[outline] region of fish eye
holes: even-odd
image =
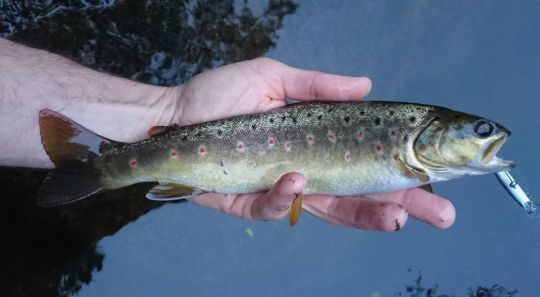
[[[474,131],[480,138],[484,138],[488,137],[493,133],[494,129],[494,125],[484,120],[480,120],[476,122],[474,126]]]

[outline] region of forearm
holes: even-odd
[[[97,72],[81,66],[69,60],[47,52],[28,48],[0,38],[0,136],[0,166],[17,166],[47,168],[53,167],[41,144],[38,121],[38,114],[41,109],[48,108],[62,113],[98,134],[117,141],[132,142],[144,138],[148,128],[154,125],[167,125],[174,121],[179,89],[152,86]]]

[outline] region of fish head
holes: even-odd
[[[446,179],[456,176],[465,175],[475,175],[502,171],[513,167],[513,163],[499,158],[496,154],[512,133],[503,126],[487,119],[445,109],[435,111],[427,119],[423,129],[417,136],[414,142],[413,147],[416,158],[423,166],[434,174],[439,174],[441,178]]]

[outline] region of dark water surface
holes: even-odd
[[[394,234],[375,233],[332,226],[306,215],[294,229],[285,222],[247,222],[186,203],[159,203],[146,200],[143,195],[151,185],[139,185],[107,193],[73,205],[48,210],[35,207],[35,194],[46,171],[2,168],[0,208],[2,242],[0,295],[5,296],[157,296],[446,296],[540,296],[537,284],[540,262],[540,221],[527,218],[491,176],[476,177],[435,185],[436,192],[454,201],[459,216],[452,229],[441,231],[411,220],[403,230]],[[486,116],[504,124],[514,132],[502,155],[516,161],[532,192],[540,197],[538,153],[540,149],[539,127],[540,99],[540,1],[448,1],[444,2],[408,1],[252,1],[108,1],[0,1],[0,34],[10,39],[67,56],[89,67],[153,84],[168,85],[180,84],[205,69],[265,55],[295,66],[350,75],[369,75],[375,84],[370,98],[384,98],[435,104]]]

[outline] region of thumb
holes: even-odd
[[[287,214],[290,207],[297,193],[301,193],[303,191],[305,184],[305,178],[301,173],[293,172],[284,175],[279,179],[269,192],[260,196],[253,202],[251,211],[252,211],[251,215],[253,219],[270,220],[278,220],[284,218]]]

